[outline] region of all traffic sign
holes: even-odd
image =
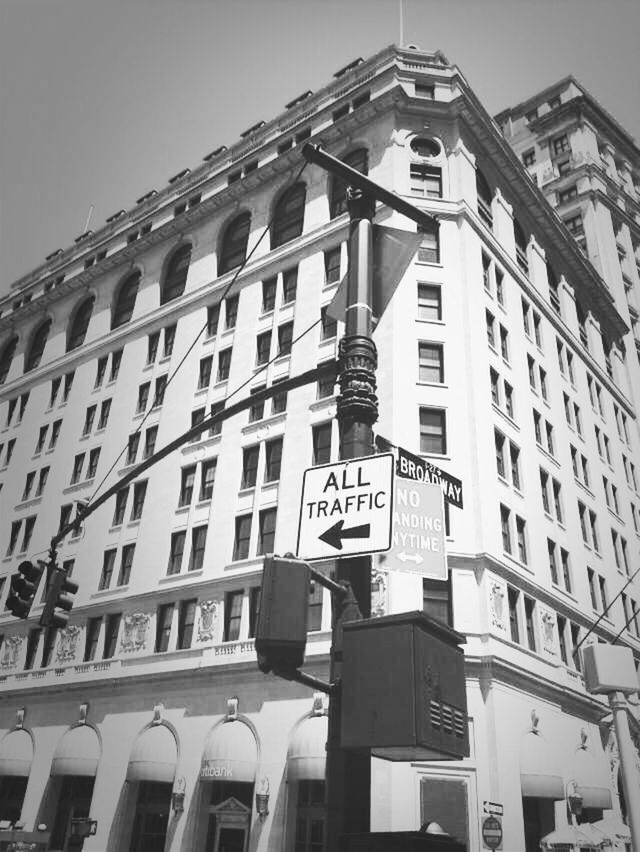
[[[439,485],[396,477],[392,531],[392,548],[380,558],[380,564],[387,569],[417,573],[434,579],[447,580],[447,567],[445,547],[445,531],[443,497],[442,489]]]
[[[391,522],[393,506],[394,454],[388,453],[354,459],[307,469],[304,473],[298,535],[297,552],[301,559],[312,560],[384,551],[391,547]]]

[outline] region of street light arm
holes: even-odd
[[[437,232],[439,227],[439,221],[431,215],[421,210],[392,192],[377,184],[361,173],[320,149],[320,146],[307,143],[302,150],[303,156],[307,161],[318,165],[335,176],[340,178],[349,185],[361,190],[363,194],[388,206],[417,223],[420,229]]]

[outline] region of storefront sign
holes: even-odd
[[[212,759],[210,760],[203,760],[201,765],[200,776],[200,780],[217,779],[233,779],[233,770],[230,765],[217,759]]]

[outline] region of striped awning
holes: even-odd
[[[7,733],[0,742],[0,776],[29,777],[33,756],[33,742],[29,733],[22,729],[16,729]]]
[[[100,743],[96,732],[90,725],[82,724],[68,730],[63,736],[59,742],[52,762],[51,775],[56,776],[70,775],[88,777],[94,777],[96,773],[101,751]]]
[[[287,778],[292,781],[305,780],[323,780],[325,776],[326,752],[326,747],[328,728],[328,720],[326,715],[316,715],[305,719],[295,730],[291,739],[287,755]]]
[[[172,732],[166,725],[158,724],[146,728],[137,738],[132,748],[126,777],[126,781],[146,781],[173,782],[175,774],[177,759],[177,742]]]
[[[200,776],[201,781],[219,781],[223,780],[254,783],[257,765],[257,742],[249,726],[237,719],[219,723],[211,732],[207,740],[202,757]]]

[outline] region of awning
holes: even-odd
[[[59,742],[52,762],[51,775],[56,776],[68,775],[90,777],[94,777],[96,773],[101,750],[97,734],[91,726],[84,724],[75,727],[67,731]]]
[[[205,746],[201,762],[200,779],[204,781],[224,780],[254,783],[257,764],[257,744],[251,729],[241,721],[236,719],[232,721],[226,721],[219,724],[211,731]]]
[[[593,749],[580,747],[576,751],[573,767],[573,779],[576,785],[577,791],[583,798],[582,807],[596,808],[607,810],[612,808],[612,799],[608,772],[604,754]]]
[[[177,745],[174,735],[166,725],[159,724],[148,727],[137,738],[133,746],[129,762],[126,781],[144,781],[173,782],[177,760]]]
[[[564,788],[564,780],[557,768],[552,750],[541,734],[529,731],[523,739],[520,754],[520,767],[521,793],[523,797],[533,797],[560,800],[565,797]]]
[[[6,734],[0,742],[0,776],[29,777],[33,756],[33,744],[30,734],[22,729],[15,729]]]
[[[602,833],[593,831],[591,827],[587,823],[579,826],[573,825],[567,825],[553,831],[543,837],[540,842],[541,848],[550,852],[556,849],[565,849],[569,846],[571,849],[590,850],[598,850],[603,848],[603,842],[607,840]]]
[[[318,715],[305,719],[295,730],[290,743],[287,755],[287,774],[288,780],[296,781],[301,780],[323,780],[325,776],[326,752],[326,747],[328,728],[328,716]]]

